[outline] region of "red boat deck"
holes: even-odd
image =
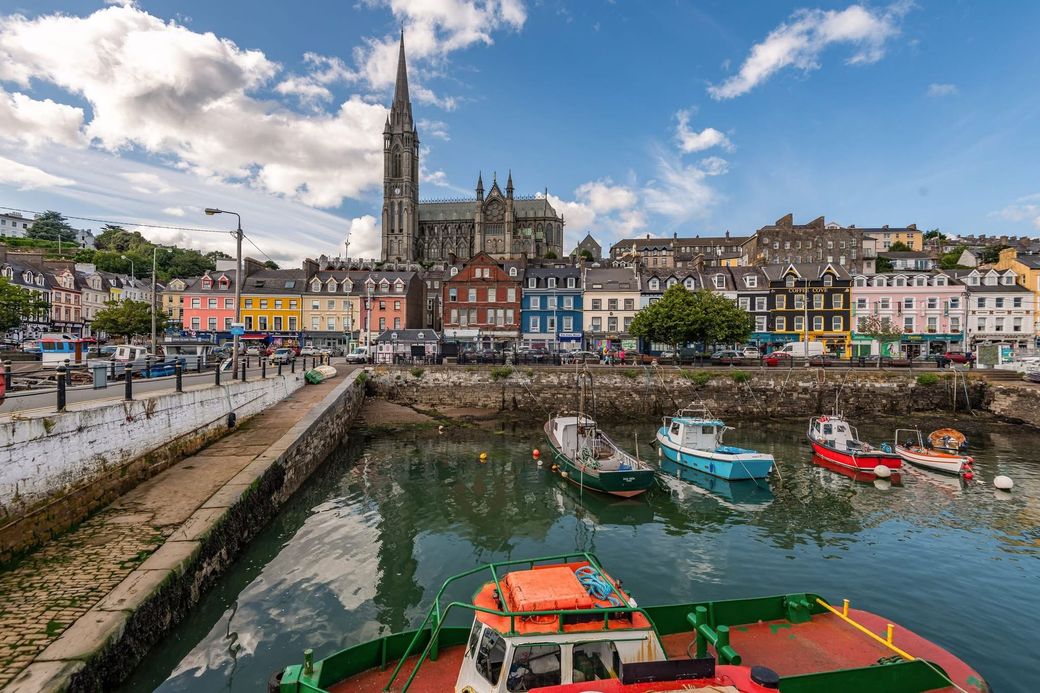
[[[811,622],[792,624],[785,620],[765,622],[730,627],[731,645],[741,656],[745,666],[764,665],[777,672],[781,677],[802,674],[875,665],[879,659],[892,657],[895,653],[830,613],[813,616]],[[894,629],[894,644],[912,655],[937,664],[963,689],[971,692],[987,690],[981,676],[945,650],[898,625]],[[693,631],[664,636],[662,640],[669,658],[687,657],[687,649],[694,637]],[[868,612],[850,609],[849,617],[881,636],[885,634],[888,621]],[[936,690],[957,693],[953,686]]]
[[[458,676],[465,650],[463,645],[441,648],[437,661],[428,660],[424,662],[412,685],[409,689],[409,693],[444,693],[452,691]],[[397,662],[393,661],[384,672],[376,668],[363,673],[328,688],[331,693],[380,693],[389,679]],[[408,659],[395,680],[395,684],[391,690],[395,692],[401,691],[418,658],[414,656]]]

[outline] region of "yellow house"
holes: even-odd
[[[904,244],[912,251],[923,251],[923,232],[917,229],[913,223],[904,228],[891,228],[886,226],[879,228],[866,228],[862,230],[868,237],[878,240],[878,250],[882,252],[889,250],[892,245],[898,242]]]
[[[1032,292],[1035,321],[1032,332],[1040,336],[1040,256],[1026,255],[1019,257],[1017,251],[1013,248],[1007,248],[1000,251],[999,258],[996,268],[999,271],[1013,270],[1017,276],[1016,282]]]
[[[297,343],[303,328],[303,296],[305,277],[303,270],[261,270],[247,277],[242,290],[241,314],[246,333],[258,333],[270,338],[272,343]]]

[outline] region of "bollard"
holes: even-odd
[[[195,360],[195,367],[196,373],[201,373],[203,362],[202,358],[197,356]],[[220,364],[220,360],[218,357],[217,362],[218,369]]]
[[[174,367],[175,371],[175,391],[179,393],[183,391],[183,380],[182,382],[183,370],[181,360],[177,360]]]
[[[114,361],[110,361],[109,364],[110,367],[109,378],[110,381],[115,381],[116,377],[116,365]]]
[[[295,373],[295,359],[290,362],[290,371],[291,373]]]
[[[283,365],[281,361],[277,364],[277,375],[280,376],[282,375],[282,367]]]
[[[4,373],[5,391],[9,391],[11,389],[12,379],[12,368],[10,360],[4,360]]]
[[[221,386],[221,367],[219,363],[215,371],[215,386]]]
[[[132,401],[132,368],[130,364],[126,364],[124,372],[125,384],[124,400],[128,401]]]
[[[241,381],[244,382],[246,381],[246,363],[243,363],[241,369]]]
[[[61,412],[65,411],[66,405],[66,384],[65,377],[67,368],[64,364],[57,367],[57,411]]]
[[[266,380],[267,359],[261,359],[261,378]]]
[[[72,385],[72,376],[69,359],[65,359],[64,363],[65,367],[65,375],[64,377],[66,385]]]

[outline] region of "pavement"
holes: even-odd
[[[186,521],[205,507],[218,507],[217,498],[230,482],[298,422],[354,369],[340,366],[338,377],[317,385],[307,385],[286,399],[243,423],[233,432],[140,485],[74,529],[0,572],[0,688],[4,688],[35,660],[39,660],[9,689],[17,691],[35,691],[41,687],[32,670],[47,672],[77,655],[66,652],[70,644],[86,647],[97,640],[96,632],[109,626],[81,617],[101,602],[118,602],[121,592],[145,591],[155,586],[121,585],[132,572],[165,577],[169,548],[190,543],[176,539],[190,529]],[[77,637],[57,639],[71,627]],[[114,613],[95,609],[92,614]]]

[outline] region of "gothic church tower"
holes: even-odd
[[[381,230],[382,240],[382,260],[387,261],[410,261],[416,258],[418,230],[418,198],[419,140],[413,119],[408,89],[403,30],[402,30],[394,96],[391,108],[384,131],[384,199]]]

